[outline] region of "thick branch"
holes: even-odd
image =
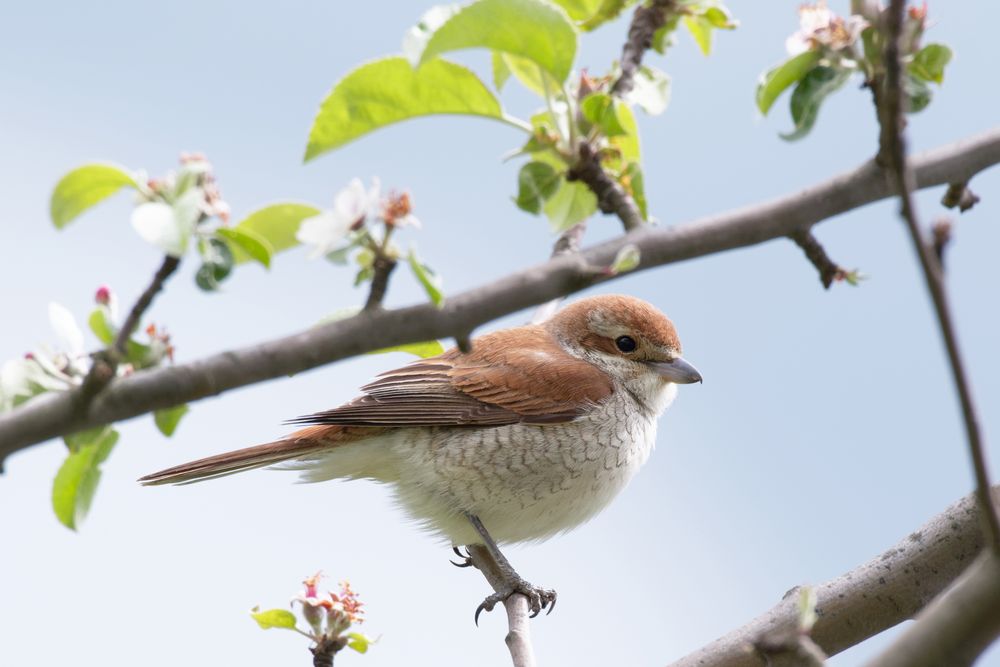
[[[911,626],[879,656],[867,663],[867,667],[970,667],[1000,634],[1000,557],[990,551],[984,551],[968,569],[943,593],[918,614],[915,623]]]
[[[905,4],[904,0],[892,0],[885,15],[887,35],[884,57],[886,67],[885,88],[878,111],[882,130],[880,153],[887,168],[895,191],[900,197],[900,212],[905,222],[919,260],[928,290],[931,296],[959,399],[977,487],[976,492],[984,509],[984,520],[991,548],[1000,557],[1000,517],[990,495],[991,486],[977,410],[961,353],[944,283],[942,267],[932,248],[924,241],[912,192],[917,187],[913,167],[908,163],[903,114],[903,65],[900,52],[900,41],[904,20]]]
[[[819,617],[809,636],[829,655],[834,655],[912,617],[958,577],[982,550],[984,543],[979,521],[980,509],[974,496],[968,496],[950,507],[886,552],[859,567],[815,588],[818,599],[816,610]],[[669,667],[761,667],[761,659],[747,650],[760,636],[793,631],[798,623],[797,589],[793,589],[774,607],[745,625],[678,661]],[[795,663],[776,656],[772,661],[773,667],[792,667]]]
[[[571,227],[563,232],[554,245],[551,257],[553,258],[565,255],[579,253],[581,246],[582,240],[587,228],[587,222],[583,221]],[[561,296],[540,305],[532,316],[531,323],[538,324],[550,318],[557,310],[563,298]]]
[[[530,610],[528,598],[518,592],[507,598],[503,603],[507,614],[509,630],[505,642],[511,654],[513,667],[535,667],[535,659],[531,643],[529,618]],[[473,563],[483,574],[495,591],[500,592],[503,588],[504,578],[496,562],[484,545],[471,545],[466,548]]]
[[[441,310],[429,304],[365,313],[280,339],[221,353],[201,360],[143,372],[112,381],[83,412],[75,412],[73,392],[49,393],[0,415],[0,459],[31,444],[93,426],[126,419],[160,409],[222,393],[227,390],[296,373],[383,347],[463,334],[488,321],[616,277],[596,274],[589,267],[610,265],[621,246],[632,243],[641,251],[639,271],[788,236],[795,230],[894,194],[881,169],[869,161],[856,169],[799,192],[764,203],[670,227],[645,227],[575,255],[561,256],[450,298]],[[961,181],[1000,161],[1000,128],[927,153],[912,160],[919,188]]]

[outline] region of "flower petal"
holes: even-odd
[[[171,256],[180,257],[186,248],[188,234],[175,214],[174,208],[162,202],[150,202],[139,205],[133,210],[130,221],[133,227],[143,240],[159,248]]]
[[[52,327],[56,334],[63,349],[71,358],[80,356],[84,354],[84,336],[73,315],[66,307],[54,302],[49,302],[49,319]]]
[[[331,251],[348,234],[352,221],[331,210],[322,212],[318,215],[307,218],[302,221],[296,234],[296,239],[302,244],[314,247],[308,256],[312,259],[324,255]]]

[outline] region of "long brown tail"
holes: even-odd
[[[369,429],[339,426],[313,426],[299,430],[280,440],[204,458],[169,468],[141,477],[138,481],[144,485],[184,484],[207,480],[274,464],[312,454],[364,437],[382,429]]]

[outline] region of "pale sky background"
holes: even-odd
[[[955,400],[925,290],[894,204],[880,203],[823,224],[816,233],[836,260],[872,276],[857,289],[842,284],[825,293],[801,252],[786,240],[631,276],[597,289],[645,297],[671,315],[706,384],[684,388],[662,422],[657,452],[634,482],[604,514],[569,535],[507,552],[526,578],[559,590],[559,608],[532,625],[541,665],[664,665],[757,615],[795,584],[825,581],[882,552],[971,488],[971,475]],[[424,230],[404,234],[443,275],[449,292],[482,284],[547,257],[552,240],[545,222],[518,211],[511,202],[518,166],[499,159],[523,138],[509,127],[482,119],[440,118],[395,125],[303,167],[301,157],[315,108],[334,82],[359,63],[399,50],[402,35],[428,5],[402,2],[7,2],[0,31],[0,282],[4,290],[0,358],[15,357],[52,337],[46,303],[58,300],[84,318],[97,285],[108,283],[130,304],[160,261],[128,226],[129,198],[122,195],[57,233],[47,218],[49,192],[62,173],[89,160],[109,160],[160,175],[187,149],[207,152],[237,217],[271,201],[297,199],[325,205],[354,175],[411,190]],[[372,355],[196,403],[171,441],[157,434],[149,417],[125,423],[88,520],[77,535],[58,525],[49,507],[50,482],[65,453],[57,441],[12,456],[0,481],[0,531],[5,545],[0,577],[0,665],[307,665],[306,640],[290,633],[259,630],[246,614],[251,605],[284,606],[312,571],[350,579],[369,607],[365,632],[383,637],[367,656],[342,655],[338,665],[506,665],[503,614],[488,615],[477,630],[471,613],[489,589],[478,573],[449,566],[449,550],[404,521],[385,490],[369,483],[295,485],[294,474],[262,471],[184,488],[139,488],[139,475],[186,460],[275,438],[284,419],[344,402],[373,374],[408,358]],[[791,145],[776,136],[789,127],[786,98],[762,121],[752,104],[756,77],[784,56],[783,40],[796,26],[796,1],[735,2],[740,30],[716,36],[716,52],[706,60],[686,34],[668,56],[649,59],[674,77],[673,102],[661,118],[640,118],[650,210],[666,225],[791,192],[860,163],[875,150],[876,128],[867,93],[847,87],[827,104],[811,137]],[[179,362],[303,329],[332,311],[364,301],[347,270],[293,252],[279,257],[270,271],[242,266],[217,295],[193,287],[194,260],[183,266],[151,313],[174,334]],[[948,259],[949,285],[988,440],[1000,446],[1000,321],[997,314],[996,248],[1000,246],[1000,169],[973,181],[984,202],[961,220]],[[996,2],[937,2],[931,4],[931,38],[957,50],[942,93],[910,125],[915,148],[930,148],[996,125]],[[628,23],[620,21],[583,38],[578,64],[600,74],[618,53]],[[401,270],[390,287],[390,306],[424,299],[415,282]],[[832,659],[834,667],[856,665],[886,641],[884,637]],[[524,94],[504,93],[506,108],[526,118],[536,104]],[[619,233],[616,219],[594,219],[588,242]],[[919,197],[925,221],[941,214],[938,188]],[[483,70],[484,53],[460,57]],[[996,649],[982,664],[1000,666]]]

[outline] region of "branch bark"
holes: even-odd
[[[531,642],[529,616],[530,612],[529,601],[523,594],[515,593],[503,602],[508,618],[508,632],[505,641],[511,655],[513,667],[535,667],[536,663]],[[504,580],[496,562],[484,545],[471,545],[467,547],[470,558],[475,566],[484,576],[496,592],[501,591]]]
[[[935,597],[957,578],[965,597],[956,606],[975,594],[967,580],[979,583],[984,575],[979,573],[977,556],[985,545],[979,521],[981,510],[974,495],[970,495],[957,502],[881,555],[834,579],[816,587],[818,619],[809,636],[829,655],[836,654],[910,618],[932,601],[924,615],[939,617],[941,613],[933,610],[947,596]],[[669,666],[674,667],[761,667],[761,659],[749,649],[759,637],[795,631],[799,616],[796,587],[787,593],[777,605],[748,623]],[[772,660],[772,667],[795,667],[794,657],[775,656]],[[914,665],[918,663],[893,662],[871,666]],[[994,608],[991,624],[1000,624],[1000,616]],[[977,602],[977,612],[989,601]],[[962,573],[973,561],[977,564]],[[939,626],[943,637],[948,631]],[[952,663],[919,663],[939,665]]]
[[[791,195],[672,227],[654,228],[647,226],[576,254],[561,256],[450,298],[442,310],[429,304],[369,312],[271,341],[221,353],[189,363],[142,372],[112,381],[83,411],[74,410],[74,391],[43,395],[0,416],[0,458],[46,439],[216,395],[233,388],[290,375],[387,346],[466,334],[485,322],[616,277],[594,273],[589,267],[610,265],[621,246],[632,243],[641,251],[641,270],[783,238],[795,230],[895,194],[883,170],[870,160],[855,169]],[[928,187],[965,180],[1000,161],[1000,127],[983,134],[917,156],[912,162],[918,187]]]

